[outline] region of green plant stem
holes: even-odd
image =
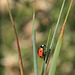
[[[51,29],[50,29],[47,42],[46,49],[47,52],[49,49],[50,44],[51,42],[50,43],[51,39]]]
[[[55,29],[51,43],[50,48],[51,50],[54,40],[55,36],[59,23],[63,9],[65,2],[65,0],[63,0],[62,6],[60,11],[58,19],[56,25]],[[43,72],[44,74],[43,70],[45,70],[45,67],[49,64],[45,63],[43,66],[44,69],[42,69],[42,74]],[[51,57],[50,56],[50,54],[48,57],[47,55],[45,61],[49,60],[47,58]],[[48,39],[51,39],[49,38],[50,36],[50,34],[49,33]],[[46,50],[49,52],[49,50],[47,50],[48,47],[46,47]],[[48,41],[47,43],[49,44]],[[49,46],[48,44],[47,46]],[[50,41],[49,40],[49,42],[50,42]],[[46,66],[46,64],[47,64],[47,65]]]
[[[59,23],[61,16],[64,6],[65,2],[65,0],[63,0],[63,2],[61,8],[58,19],[56,25],[54,33],[52,39],[50,47],[51,50],[52,48],[52,47],[55,37],[57,29],[58,29]]]
[[[55,50],[52,61],[49,73],[49,75],[54,75],[55,74],[56,64],[58,56],[60,51],[62,40],[58,40]]]
[[[37,64],[37,56],[36,49],[36,45],[35,32],[34,26],[35,14],[35,1],[34,1],[33,14],[33,51],[34,63],[34,67],[35,75],[38,75],[38,71]]]
[[[55,49],[52,61],[51,66],[49,73],[49,75],[54,75],[55,73],[57,61],[59,55],[62,42],[62,39],[65,27],[68,16],[72,5],[73,0],[71,0],[67,13],[64,21],[60,35]]]
[[[58,19],[56,25],[54,33],[52,39],[50,47],[51,50],[52,48],[52,47],[54,40],[56,33],[57,29],[59,25],[59,23],[61,16],[64,6],[65,2],[65,0],[63,0],[63,2],[61,8]],[[48,59],[48,55],[46,58],[46,62],[48,60],[47,57]],[[50,58],[50,55],[49,56]],[[46,63],[45,64],[46,66]],[[44,68],[45,68],[45,67],[44,66]]]
[[[41,70],[41,74],[39,75],[43,75],[44,71],[44,68],[45,64],[44,66],[45,62],[43,59],[42,69]]]
[[[13,20],[10,8],[9,1],[7,0],[9,12],[10,17],[13,27],[15,35],[17,46],[19,59],[19,63],[20,67],[21,75],[24,75],[23,68],[22,60],[21,56],[20,47],[17,34],[16,31],[15,25]]]
[[[60,12],[56,25],[55,30],[53,36],[50,47],[51,50],[52,48],[52,47],[54,40],[56,34],[57,28],[58,30],[59,23],[61,16],[64,6],[65,2],[65,0],[63,0],[63,2]]]

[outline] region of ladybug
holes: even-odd
[[[38,55],[40,58],[44,58],[45,59],[46,54],[46,50],[44,49],[46,46],[46,44],[43,44],[43,46],[42,44],[38,50]]]

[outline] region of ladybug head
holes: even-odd
[[[43,44],[39,47],[43,48],[46,47],[46,44]]]

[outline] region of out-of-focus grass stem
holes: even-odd
[[[37,62],[37,56],[36,49],[36,45],[35,32],[34,26],[35,14],[35,2],[34,0],[33,11],[33,29],[32,27],[33,31],[33,51],[34,63],[34,67],[35,75],[38,75],[38,71]]]
[[[19,59],[19,63],[20,67],[21,75],[24,75],[23,67],[22,60],[21,56],[20,47],[17,34],[14,22],[12,16],[10,8],[9,1],[7,0],[9,12],[10,17],[13,27],[15,35],[17,46]]]

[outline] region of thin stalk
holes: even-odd
[[[65,0],[63,0],[63,2],[61,7],[60,13],[59,13],[59,16],[56,24],[55,30],[53,35],[53,37],[51,42],[50,49],[51,49],[54,41],[55,36],[59,23],[65,2]],[[42,69],[42,73],[44,73],[43,70],[45,70],[45,68],[47,63],[46,63],[43,65],[44,69]],[[48,60],[48,58],[50,55],[49,56],[46,56],[45,62]],[[49,39],[50,35],[48,36]],[[49,50],[47,50],[49,52]],[[47,48],[46,48],[47,49]],[[42,75],[43,75],[43,74]]]
[[[61,16],[64,6],[65,2],[65,0],[63,0],[63,2],[61,8],[58,19],[56,25],[54,33],[52,39],[50,47],[51,50],[52,48],[52,47],[55,37],[57,29],[58,29],[59,23]],[[49,57],[46,57],[46,62],[48,59],[47,58]],[[50,58],[50,55],[49,56]],[[46,66],[46,63],[45,64]]]
[[[63,24],[63,28],[61,32],[63,33],[64,28],[68,17],[70,11],[73,1],[74,0],[71,0],[67,13]],[[60,35],[59,39],[61,39],[62,35]]]
[[[43,75],[44,71],[44,68],[45,64],[44,66],[45,62],[43,59],[42,69],[41,70],[41,74],[39,75]]]
[[[51,50],[52,48],[52,47],[55,37],[57,29],[58,29],[59,23],[61,16],[64,6],[65,2],[65,0],[63,0],[63,2],[61,8],[58,19],[56,25],[54,33],[52,39],[50,47]]]
[[[47,54],[48,54],[48,50],[51,42],[50,43],[51,37],[51,29],[50,29],[47,42],[46,47]],[[43,75],[44,74],[45,66],[45,60],[43,60],[42,69],[41,70],[41,74],[39,75]]]
[[[68,17],[72,4],[73,0],[71,0],[67,13],[64,21],[60,35],[55,49],[52,61],[51,66],[49,73],[49,75],[54,75],[55,73],[57,61],[59,55],[62,42],[63,35],[66,23]]]
[[[49,49],[50,44],[51,42],[50,43],[51,39],[51,29],[50,29],[47,42],[46,49],[47,52]]]
[[[13,27],[15,35],[17,46],[19,59],[19,63],[20,67],[21,75],[24,75],[23,67],[22,60],[21,56],[20,47],[17,34],[16,31],[15,25],[13,20],[10,8],[9,1],[7,0],[9,12],[10,17]]]
[[[51,50],[52,48],[52,47],[55,37],[57,29],[58,29],[59,23],[61,16],[63,9],[64,8],[65,0],[63,0],[63,2],[60,12],[56,25],[55,30],[53,36],[50,47]]]
[[[35,75],[38,75],[38,71],[37,64],[37,56],[36,49],[36,45],[35,32],[34,26],[35,14],[35,1],[34,1],[33,14],[33,51],[34,63],[34,67]]]

